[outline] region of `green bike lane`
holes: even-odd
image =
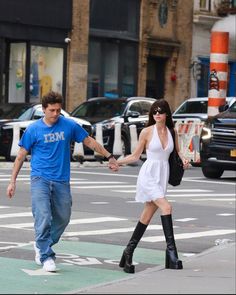
[[[0,294],[60,294],[72,292],[76,290],[107,283],[127,277],[129,274],[125,273],[118,265],[124,246],[98,243],[94,243],[78,241],[61,241],[53,248],[57,254],[57,271],[52,273],[45,272],[41,267],[36,265],[34,261],[34,253],[32,244],[28,244],[22,247],[14,248],[6,254],[0,256]],[[149,267],[153,267],[157,265],[164,265],[164,251],[141,248],[137,248],[134,255],[134,259],[137,264],[136,271],[142,270]]]

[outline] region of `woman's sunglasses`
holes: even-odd
[[[155,115],[158,113],[159,114],[163,114],[167,112],[159,107],[158,108],[153,110],[152,114]]]

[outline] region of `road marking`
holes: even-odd
[[[215,192],[212,190],[196,189],[167,189],[167,193],[170,192]],[[131,193],[136,193],[136,190],[111,190],[115,192]]]
[[[40,269],[35,270],[25,269],[20,269],[24,272],[31,276],[51,276],[60,275],[59,273],[55,272],[48,272],[44,270],[42,268]]]
[[[109,202],[105,202],[99,201],[101,202],[98,201],[96,202],[90,202],[90,204],[96,205],[100,205],[109,204]]]
[[[185,195],[181,194],[168,194],[165,196],[170,197],[196,197],[194,196],[199,197],[208,197],[212,196],[214,197],[218,196],[222,197],[225,196],[229,197],[232,196],[232,197],[236,195],[232,193],[231,195],[231,193],[227,194],[222,194],[224,193],[220,194],[213,193],[211,194],[183,194]]]
[[[183,222],[194,221],[192,220],[196,220],[199,218],[184,218],[180,219],[175,219],[175,221]]]
[[[113,184],[111,183],[117,184],[121,184],[126,183],[128,182],[113,181],[71,181],[70,184]]]
[[[115,228],[111,229],[95,230],[86,231],[70,232],[65,232],[63,235],[63,236],[68,237],[77,236],[81,236],[98,235],[104,235],[108,234],[132,232],[134,229],[134,227],[129,227],[131,228]],[[162,230],[162,226],[160,225],[149,225],[147,228],[147,230]],[[176,228],[176,226],[173,227]]]
[[[27,180],[31,179],[28,177],[19,177],[18,176],[17,181],[21,181],[24,180],[22,181]],[[6,181],[10,182],[10,178],[0,178],[0,182],[2,182]]]
[[[175,234],[175,239],[178,240],[195,238],[204,237],[214,236],[231,234],[236,232],[236,230],[228,230],[224,229],[226,230],[215,230],[200,232],[189,233]],[[150,242],[158,242],[165,241],[165,237],[163,236],[153,236],[151,237],[145,237],[141,239],[141,241]]]
[[[68,260],[64,259],[64,261],[71,264],[80,265],[93,265],[104,264],[97,259],[98,258],[92,257],[87,257],[85,258],[77,258],[72,260]]]
[[[10,206],[0,206],[0,209],[12,208]]]
[[[109,217],[109,216],[107,217],[88,218],[80,219],[71,219],[69,225],[84,224],[94,223],[109,222],[120,221],[124,221],[128,219],[123,218]],[[24,228],[33,228],[34,224],[33,222],[29,223],[24,223],[10,224],[0,225],[0,227],[5,228],[26,229]]]
[[[95,186],[92,185],[88,186],[72,186],[72,188],[85,189],[92,189],[107,188],[114,188],[119,187],[117,188],[122,187],[128,187],[133,188],[131,187],[136,187],[136,185],[121,185],[123,186],[119,185],[107,185]]]
[[[223,202],[228,201],[232,202],[230,201],[235,201],[235,198],[201,198],[197,199],[190,199],[193,201],[219,201]]]
[[[200,178],[196,177],[191,177],[189,178],[183,178],[184,181],[194,182],[198,182],[209,183],[222,185],[223,184],[235,185],[235,182],[230,182],[216,181],[204,180]]]
[[[220,214],[215,214],[218,216],[232,216],[236,214],[228,213],[222,213]]]
[[[8,242],[2,242],[1,240],[0,244],[3,245],[8,245],[6,246],[0,246],[0,250],[9,250],[11,249],[23,247],[29,245],[29,243],[24,243]]]
[[[26,217],[31,216],[32,218],[32,213],[30,212],[23,212],[19,213],[14,213],[2,214],[0,215],[0,219],[7,218],[22,217]]]
[[[73,171],[74,174],[87,174],[92,175],[90,174],[97,175],[112,176],[112,177],[117,176],[126,177],[137,178],[137,175],[124,174],[120,174],[116,173],[115,174],[107,173],[93,172],[77,171]]]

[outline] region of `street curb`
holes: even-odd
[[[117,285],[121,283],[123,283],[127,281],[136,279],[140,280],[140,283],[142,281],[142,277],[146,276],[145,275],[165,270],[165,267],[162,265],[158,265],[158,266],[141,271],[135,274],[127,275],[127,277],[109,282],[105,283],[98,284],[96,285],[83,288],[65,293],[66,294],[79,294],[85,292],[91,291],[90,295],[91,294],[93,289],[114,285]],[[235,242],[229,242],[231,243],[222,244],[215,246],[212,247],[202,252],[192,256],[188,257],[182,261],[185,263],[188,263],[204,256],[210,255],[210,254],[221,251],[229,247],[235,247]]]

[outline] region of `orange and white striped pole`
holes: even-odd
[[[229,32],[212,31],[211,36],[211,42],[210,65],[210,76],[209,80],[208,101],[208,117],[214,116],[219,113],[219,106],[224,105],[226,101],[227,86],[228,68],[228,61],[229,39]]]

